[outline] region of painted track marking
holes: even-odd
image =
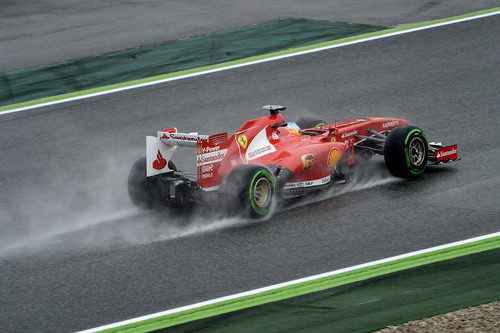
[[[0,107],[0,115],[4,115],[68,102],[95,97],[99,96],[163,83],[218,72],[287,58],[341,47],[400,35],[458,23],[482,18],[500,14],[500,8],[487,9],[485,13],[472,16],[467,16],[475,13],[471,13],[449,18],[443,22],[435,23],[431,23],[440,20],[428,21],[430,23],[426,25],[410,28],[413,24],[406,28],[402,27],[383,30],[379,32],[364,34],[345,38],[354,40],[335,43],[344,39],[342,39],[281,51],[271,54],[267,57],[263,55],[255,57],[265,57],[262,59],[249,61],[250,58],[242,59],[234,61],[240,63],[226,66],[225,63],[211,65],[217,67],[207,70],[201,70],[193,73],[164,78],[156,80],[152,78],[141,79],[136,81],[146,80],[147,82],[133,84],[134,81],[122,83],[116,85],[125,85],[120,87],[91,93],[85,93],[91,90],[99,90],[99,88],[90,89],[80,92],[68,93],[78,95],[72,97],[59,99],[47,102],[21,107],[15,107],[24,103],[32,103],[37,101],[28,101]],[[315,47],[315,45],[322,45],[332,43],[334,44],[320,47]],[[376,34],[381,33],[371,37],[363,38],[363,36]],[[297,49],[310,48],[306,50],[296,52]],[[160,75],[163,76],[175,75],[175,73]],[[57,98],[57,96],[52,96],[43,99]],[[187,71],[197,71],[195,68]],[[279,54],[281,55],[271,56],[274,54]],[[101,87],[101,89],[106,89],[106,87]],[[416,24],[425,24],[426,22]]]
[[[316,280],[341,274],[342,273],[354,271],[373,266],[394,262],[403,259],[417,256],[425,254],[430,254],[437,251],[450,249],[455,247],[466,246],[471,243],[482,241],[492,240],[500,236],[500,232],[490,234],[481,236],[455,242],[412,252],[378,260],[333,271],[281,283],[236,294],[222,297],[177,308],[159,312],[123,321],[81,331],[80,333],[90,333],[99,332],[105,330],[118,329],[126,325],[135,324],[137,325],[142,322],[163,317],[167,315],[181,313],[190,310],[195,310],[207,306],[231,300],[243,299],[247,297],[269,291],[278,289],[289,286],[296,285],[306,282],[310,283]],[[500,240],[496,239],[497,244]]]

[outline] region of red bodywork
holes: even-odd
[[[354,144],[363,138],[356,135],[369,136],[368,128],[381,133],[390,131],[394,127],[403,126],[409,124],[406,120],[394,118],[360,118],[314,128],[324,133],[309,136],[303,128],[300,135],[286,127],[274,127],[272,126],[286,121],[280,113],[248,121],[230,137],[225,133],[210,136],[208,140],[197,140],[197,155],[198,183],[201,188],[206,190],[217,189],[225,177],[235,168],[243,164],[264,165],[277,165],[287,168],[293,172],[293,176],[286,185],[290,187],[322,185],[329,182],[332,170],[343,155],[348,154],[349,165],[354,163]]]
[[[435,160],[435,164],[437,164],[448,161],[458,159],[457,146],[458,145],[451,145],[453,146],[444,147],[437,150],[436,150],[435,154],[436,158]]]

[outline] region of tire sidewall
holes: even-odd
[[[414,126],[401,126],[393,129],[387,137],[384,147],[384,157],[386,165],[389,170],[394,176],[406,178],[410,178],[418,176],[422,174],[426,168],[429,154],[428,143],[423,131],[419,128]],[[423,162],[417,166],[412,164],[410,158],[409,146],[414,138],[420,138],[424,145],[424,151]]]
[[[225,186],[225,193],[230,210],[236,210],[235,213],[239,214],[243,213],[243,216],[258,219],[264,218],[270,214],[276,200],[276,196],[277,188],[276,181],[269,170],[263,166],[253,165],[244,165],[234,169],[228,176]],[[272,189],[271,199],[266,206],[262,208],[258,206],[253,197],[254,185],[261,177],[264,177],[270,182]]]
[[[251,214],[257,217],[263,217],[267,215],[271,210],[276,197],[276,183],[273,177],[267,169],[263,168],[261,170],[257,170],[253,175],[248,188],[248,199],[250,203],[251,210]],[[267,205],[263,208],[259,208],[254,199],[253,193],[254,189],[254,184],[262,177],[266,178],[270,182],[272,189],[271,199]]]
[[[427,139],[421,129],[417,128],[410,131],[405,139],[405,161],[410,173],[416,176],[422,174],[426,168],[427,164],[428,156],[429,152]],[[423,141],[424,147],[424,153],[423,162],[417,166],[411,163],[410,158],[409,146],[414,138],[419,138]]]
[[[146,174],[146,158],[142,157],[135,162],[132,167],[129,174],[128,181],[128,193],[131,200],[133,204],[139,207],[148,209],[153,207],[153,201],[148,180]]]

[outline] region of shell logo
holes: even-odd
[[[341,153],[339,149],[338,148],[334,148],[329,152],[327,163],[329,168],[333,168],[340,158],[341,157]]]

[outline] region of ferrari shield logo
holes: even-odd
[[[248,142],[247,137],[244,135],[242,135],[237,138],[238,143],[240,144],[243,149],[246,149]]]
[[[303,164],[303,168],[304,170],[308,170],[313,166],[314,160],[314,156],[311,154],[307,154],[302,156],[301,157]]]

